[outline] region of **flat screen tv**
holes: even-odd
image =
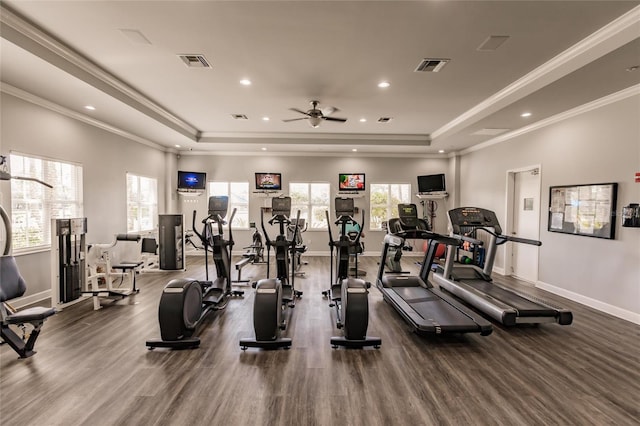
[[[442,192],[446,191],[445,180],[445,174],[435,174],[431,175],[418,176],[418,193],[438,192]]]
[[[206,190],[206,173],[202,172],[198,172],[178,171],[178,190]]]
[[[281,173],[255,173],[255,180],[256,190],[270,190],[277,191],[282,189],[281,182]]]
[[[339,173],[339,191],[365,191],[365,173]]]

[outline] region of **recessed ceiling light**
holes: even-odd
[[[241,81],[240,79],[240,84],[247,86],[251,85],[253,83],[248,79],[242,79]]]
[[[86,105],[84,108],[88,110],[91,110],[92,111],[96,109],[94,106],[90,105]]]
[[[358,121],[362,122],[366,122],[367,121],[366,118],[360,118],[360,120]]]
[[[261,149],[262,151],[266,151],[268,149],[266,147],[262,147]]]
[[[177,144],[173,146],[177,147],[175,148],[181,148],[181,145]]]
[[[261,120],[265,121],[269,121],[270,119],[269,117],[265,116],[261,118],[263,119]]]
[[[532,115],[532,113],[530,112],[524,112],[526,113],[522,113],[521,116],[522,117],[528,117]]]
[[[387,88],[391,85],[390,84],[388,81],[383,81],[378,84],[379,89],[380,88]]]
[[[441,149],[441,150],[438,151],[438,153],[444,153],[445,151]]]
[[[353,147],[352,152],[357,152],[357,150],[358,149],[354,148]]]

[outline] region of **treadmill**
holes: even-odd
[[[385,236],[376,284],[383,296],[385,301],[392,305],[418,335],[435,335],[451,333],[480,333],[483,337],[491,334],[493,330],[491,323],[453,298],[432,285],[428,278],[428,273],[439,243],[456,246],[460,243],[460,239],[445,236],[430,232],[426,220],[418,218],[416,204],[399,204],[399,218],[389,219],[389,228],[396,231]],[[390,248],[403,246],[406,239],[418,239],[430,241],[422,263],[421,276],[393,274],[385,273],[386,258]],[[426,268],[427,274],[423,274]]]
[[[498,246],[509,241],[540,246],[540,241],[502,235],[502,231],[495,212],[477,207],[464,207],[450,210],[448,214],[453,236],[470,242],[477,245],[482,245],[483,241],[476,239],[479,231],[489,235],[489,241],[486,245],[486,254],[483,266],[455,263],[455,250],[448,250],[444,268],[438,268],[432,279],[442,288],[498,321],[506,326],[511,326],[523,323],[534,323],[556,322],[562,325],[571,325],[573,317],[570,311],[554,306],[548,302],[514,289],[507,288],[493,282],[491,276],[496,253]]]

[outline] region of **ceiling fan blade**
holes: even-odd
[[[281,120],[284,122],[289,122],[293,121],[304,120],[308,119],[307,117],[303,117],[301,118],[287,119]]]
[[[330,106],[321,109],[322,113],[324,116],[328,116],[336,112],[340,111],[339,109],[335,107]]]
[[[292,111],[294,111],[308,116],[309,114],[306,112],[296,108],[288,108]]]
[[[330,117],[324,116],[323,119],[328,121],[345,122],[348,120],[345,118]]]

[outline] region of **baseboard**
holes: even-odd
[[[568,299],[582,304],[611,315],[631,322],[640,325],[640,314],[620,308],[574,292],[546,283],[538,281],[536,287],[557,295],[564,297]]]
[[[51,298],[51,290],[49,289],[44,291],[27,296],[22,297],[12,300],[10,303],[14,308],[19,309],[32,304]]]

